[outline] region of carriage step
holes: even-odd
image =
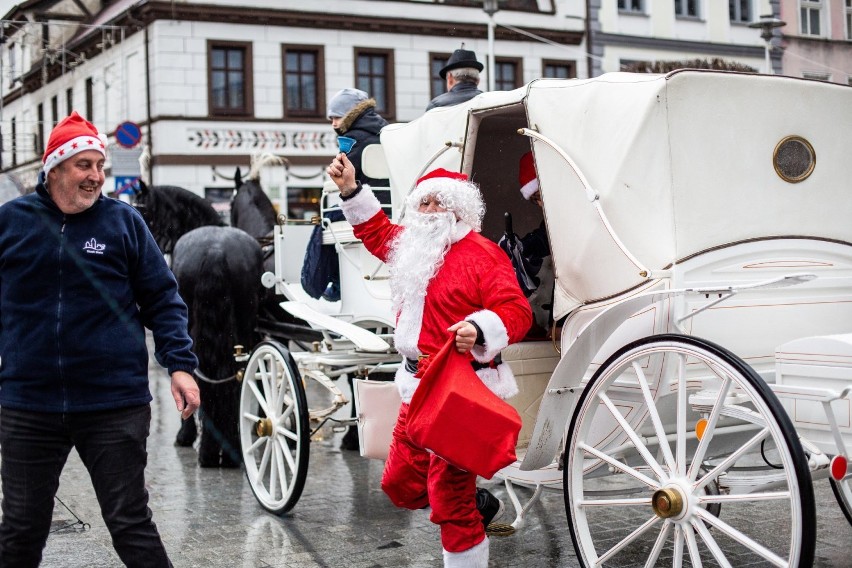
[[[517,531],[512,525],[501,523],[494,522],[489,524],[485,531],[486,535],[490,536],[505,537],[513,535]]]

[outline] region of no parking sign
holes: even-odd
[[[115,132],[116,143],[125,148],[131,149],[137,146],[141,140],[141,129],[137,123],[126,121],[118,125]]]

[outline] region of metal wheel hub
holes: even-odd
[[[255,431],[258,437],[268,437],[273,435],[274,433],[273,421],[267,417],[258,420],[255,424]]]
[[[670,482],[668,485],[659,489],[653,493],[651,502],[652,508],[655,514],[662,519],[683,520],[688,517],[692,504],[689,492],[679,484]]]

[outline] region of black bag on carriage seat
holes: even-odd
[[[340,299],[340,278],[337,252],[333,244],[323,245],[322,240],[323,225],[319,224],[314,227],[307,246],[301,274],[301,284],[306,293],[313,298],[318,299],[322,297],[329,301],[336,301]],[[332,222],[344,220],[342,210],[335,209],[324,212],[324,217]]]

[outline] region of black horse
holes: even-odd
[[[258,340],[255,329],[261,288],[260,279],[263,271],[261,250],[256,240],[242,230],[229,227],[208,226],[193,230],[180,238],[174,248],[172,268],[178,281],[180,293],[189,308],[189,330],[199,362],[197,376],[201,393],[202,426],[198,457],[201,467],[237,467],[241,462],[238,434],[238,403],[240,386],[235,377],[240,365],[233,357],[233,345],[243,345],[250,349]]]
[[[178,239],[193,229],[204,226],[225,226],[224,222],[208,200],[180,187],[163,185],[149,187],[140,181],[140,188],[134,196],[133,205],[140,211],[163,254],[171,255]]]

